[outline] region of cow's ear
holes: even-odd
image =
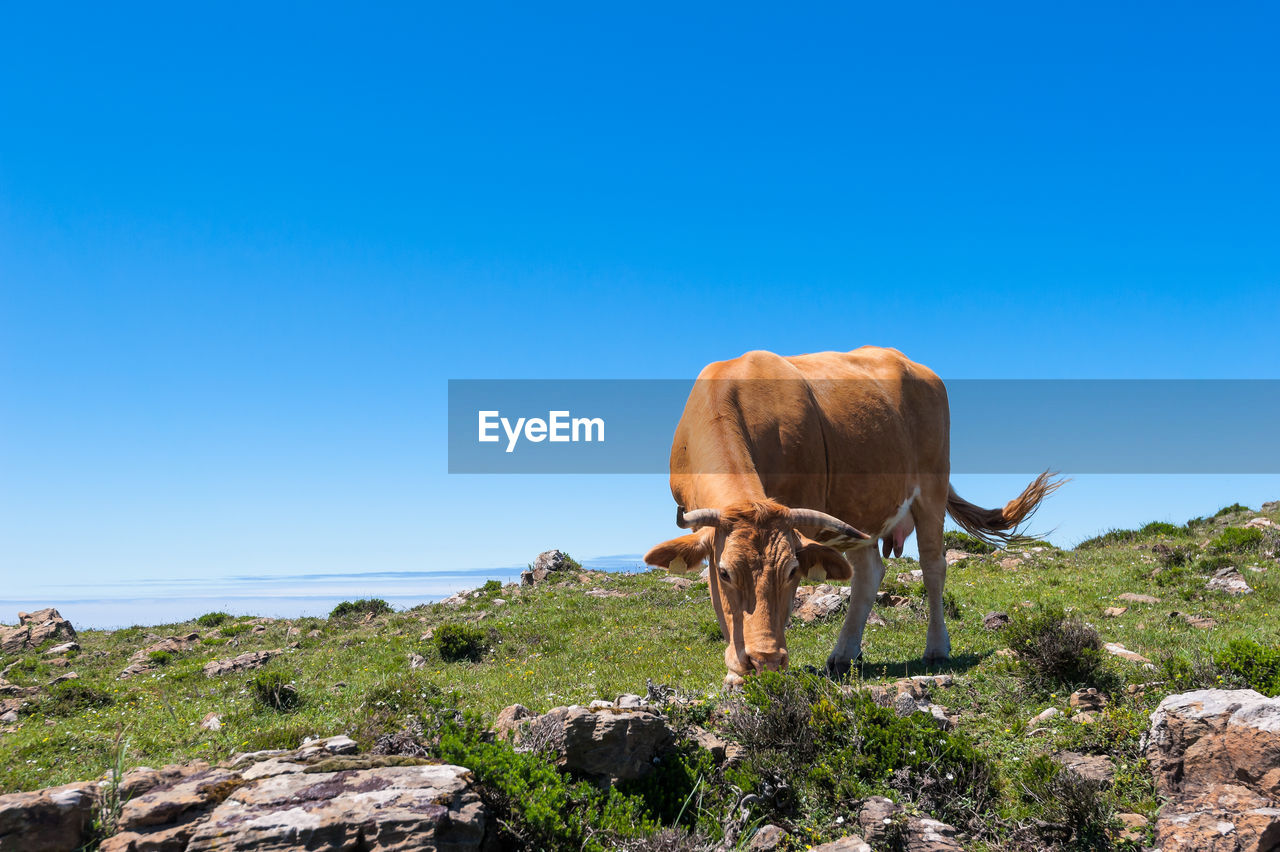
[[[694,533],[667,541],[652,548],[644,557],[644,563],[664,568],[675,573],[683,573],[697,570],[710,551],[710,537],[700,533]]]
[[[814,580],[849,580],[852,575],[852,569],[850,564],[839,551],[796,533],[801,545],[795,553],[800,563],[802,575]]]

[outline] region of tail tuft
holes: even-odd
[[[1046,471],[1038,476],[1020,495],[1000,509],[984,509],[961,498],[952,486],[949,492],[947,511],[958,526],[971,535],[993,546],[1002,547],[1033,541],[1033,537],[1023,533],[1020,527],[1033,516],[1043,500],[1069,480],[1065,479],[1053,479],[1058,474]]]

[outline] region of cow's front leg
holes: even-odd
[[[864,546],[844,554],[852,566],[851,590],[848,607],[842,627],[833,649],[827,660],[827,672],[833,677],[842,677],[848,673],[851,663],[861,656],[862,636],[884,574],[884,565],[872,542],[872,546]]]

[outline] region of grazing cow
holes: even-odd
[[[892,349],[864,347],[849,353],[829,352],[789,357],[758,351],[705,367],[693,387],[672,443],[670,485],[677,508],[677,525],[694,532],[655,546],[644,561],[674,572],[694,571],[709,560],[710,597],[728,645],[725,656],[730,685],[755,671],[784,669],[788,662],[784,631],[801,578],[852,580],[849,608],[826,668],[840,676],[860,654],[862,634],[885,570],[875,542],[882,540],[884,555],[901,554],[905,539],[915,530],[930,611],[924,661],[944,661],[951,653],[942,600],[946,568],[942,533],[946,513],[968,532],[992,543],[1018,540],[1018,528],[1060,483],[1044,473],[1001,509],[983,509],[960,498],[950,486],[949,411],[946,390],[936,374]]]

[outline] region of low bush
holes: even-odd
[[[703,640],[710,643],[721,643],[725,641],[722,629],[718,621],[713,619],[704,621],[699,624],[698,631]]]
[[[891,708],[879,706],[861,689],[848,694],[825,678],[794,670],[783,672],[764,672],[747,679],[741,698],[731,701],[725,723],[726,731],[745,745],[747,756],[741,766],[725,773],[727,782],[761,798],[768,819],[787,819],[801,804],[807,812],[838,809],[841,804],[873,794],[887,794],[898,800],[906,799],[941,818],[961,824],[991,803],[995,794],[992,766],[962,734],[941,731],[932,718],[919,712],[900,718]]]
[[[329,619],[336,619],[370,615],[376,616],[390,613],[394,611],[392,606],[382,599],[374,598],[367,598],[353,601],[344,601],[335,606],[329,615]]]
[[[108,707],[114,703],[114,698],[109,691],[72,681],[59,684],[51,688],[41,705],[46,714],[54,716],[73,716],[90,709]]]
[[[1068,617],[1060,607],[1044,607],[1034,613],[1018,612],[1004,632],[1008,647],[1015,652],[1030,684],[1037,688],[1089,686],[1104,688],[1112,684],[1114,677],[1106,668],[1101,639],[1096,629],[1076,616]]]
[[[200,615],[195,621],[200,626],[210,628],[219,626],[232,617],[231,615],[225,612],[215,611]]]
[[[488,649],[487,634],[483,629],[470,625],[452,623],[443,625],[434,632],[432,640],[442,659],[449,663],[463,660],[478,661]]]
[[[989,554],[995,551],[995,546],[964,532],[958,531],[945,531],[943,537],[943,543],[944,549],[953,549],[981,555]]]
[[[501,592],[502,588],[502,583],[498,580],[488,580],[481,588],[481,592],[487,595],[495,595]]]
[[[148,660],[153,664],[157,666],[166,666],[172,661],[173,655],[171,652],[164,650],[151,651],[148,655]]]
[[[1230,642],[1225,649],[1215,655],[1214,662],[1226,674],[1237,678],[1249,687],[1269,697],[1280,696],[1280,648],[1264,646],[1253,640],[1247,639],[1235,639]]]
[[[1165,522],[1154,521],[1146,524],[1137,530],[1137,536],[1142,537],[1154,537],[1158,536],[1169,537],[1185,537],[1190,535],[1190,531],[1184,526],[1179,526]]]
[[[300,706],[301,698],[294,684],[283,673],[276,671],[260,672],[250,680],[250,689],[255,701],[263,707],[279,712],[292,712]]]
[[[228,638],[237,636],[245,633],[252,629],[251,624],[239,622],[224,625],[219,628],[220,635]]]
[[[1219,669],[1212,658],[1203,653],[1193,651],[1188,654],[1166,651],[1159,654],[1155,660],[1160,679],[1168,683],[1171,692],[1186,691],[1223,686],[1224,680]]]
[[[1098,784],[1065,770],[1048,756],[1042,755],[1028,761],[1018,778],[1022,799],[1037,805],[1043,814],[1046,823],[1039,827],[1042,840],[1056,848],[1099,849],[1111,848],[1108,829],[1112,814],[1111,805]]]
[[[1257,550],[1262,543],[1264,538],[1263,533],[1260,529],[1229,527],[1210,541],[1209,550],[1215,553],[1223,554],[1228,553],[1238,553]]]
[[[1083,540],[1075,546],[1075,550],[1088,550],[1097,549],[1111,545],[1126,544],[1133,542],[1138,535],[1137,531],[1126,529],[1113,529],[1099,535]]]
[[[1234,503],[1223,507],[1216,512],[1213,517],[1217,518],[1232,514],[1239,512],[1250,512],[1249,507],[1238,503]]]

